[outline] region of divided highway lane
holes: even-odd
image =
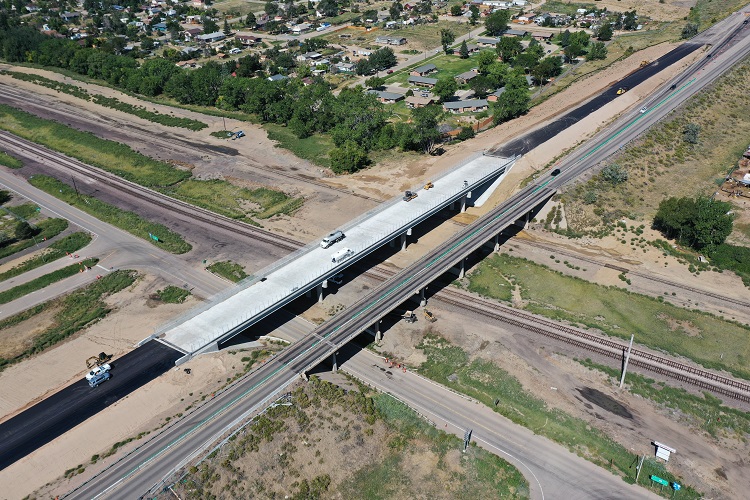
[[[87,381],[82,379],[36,404],[30,408],[0,424],[0,471],[16,461],[56,438],[125,396],[174,367],[174,362],[184,354],[155,341],[152,341],[112,362],[112,378],[95,388],[89,387]]]

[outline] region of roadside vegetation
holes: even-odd
[[[725,437],[737,438],[743,440],[750,434],[750,413],[723,405],[721,400],[705,391],[702,397],[690,393],[684,389],[671,387],[663,382],[659,382],[639,374],[628,372],[626,379],[626,385],[630,393],[641,396],[669,409],[677,411],[680,419],[688,422],[692,427],[701,429],[716,438]],[[618,384],[621,373],[619,369],[595,363],[589,359],[577,361],[588,368],[602,372],[608,376],[613,384]]]
[[[76,193],[74,188],[52,177],[41,175],[35,175],[28,180],[32,185],[54,196],[103,221],[113,225],[137,237],[147,240],[153,244],[171,253],[180,254],[190,251],[192,246],[188,243],[178,234],[172,231],[162,224],[154,223],[142,218],[133,212],[128,212],[103,202],[94,197]],[[156,235],[158,242],[148,235]]]
[[[53,243],[39,255],[24,261],[20,264],[4,272],[0,273],[0,282],[19,275],[36,268],[73,253],[88,245],[91,241],[91,237],[88,233],[78,232],[66,236]]]
[[[182,303],[191,295],[190,291],[184,288],[179,287],[170,285],[161,290],[157,290],[156,295],[158,299],[165,303],[173,303],[177,304]]]
[[[143,106],[137,106],[126,103],[114,98],[107,97],[99,94],[89,94],[86,90],[74,85],[66,84],[37,75],[10,71],[1,72],[17,79],[29,82],[80,98],[87,101],[133,115],[146,120],[166,126],[184,128],[195,131],[201,130],[209,126],[204,123],[193,119],[171,116],[148,110]]]
[[[469,290],[491,298],[509,300],[504,282],[517,291],[523,301],[522,309],[553,319],[600,330],[609,335],[626,339],[634,332],[639,344],[676,355],[684,356],[708,368],[724,370],[750,381],[748,365],[750,358],[750,328],[746,326],[693,310],[686,310],[670,304],[661,297],[654,298],[629,292],[622,288],[602,286],[569,276],[522,258],[512,257],[506,254],[497,254],[487,258],[468,276]]]
[[[465,454],[461,453],[462,441],[433,427],[404,405],[385,394],[374,393],[360,383],[348,390],[311,376],[310,384],[300,385],[291,392],[291,405],[270,408],[234,437],[217,453],[212,454],[198,466],[189,468],[187,474],[172,487],[181,498],[207,498],[216,496],[312,499],[321,498],[503,498],[516,499],[529,498],[529,485],[519,471],[502,459],[478,447],[471,446]]]
[[[235,283],[240,281],[248,276],[244,269],[240,264],[230,261],[219,261],[211,264],[206,267],[207,270],[224,278]]]
[[[292,198],[281,192],[265,188],[251,189],[243,188],[221,180],[200,181],[192,178],[189,170],[178,168],[168,163],[154,160],[134,151],[126,145],[99,138],[88,132],[82,132],[49,120],[42,119],[20,110],[0,104],[0,128],[56,150],[131,181],[227,216],[258,225],[251,217],[262,219],[281,214],[291,214],[302,206],[304,198]]]
[[[0,165],[10,168],[14,169],[18,169],[23,167],[22,161],[9,154],[10,153],[0,151]]]
[[[105,298],[129,286],[135,282],[138,274],[133,271],[120,270],[106,275],[88,286],[57,299],[33,307],[18,314],[0,321],[0,370],[29,356],[42,352],[104,317],[111,311],[111,307],[104,302]]]
[[[67,220],[61,219],[45,219],[36,223],[32,227],[28,222],[22,221],[13,221],[10,226],[7,222],[3,222],[0,231],[0,259],[10,256],[27,249],[47,239],[53,238],[67,229],[68,225]]]
[[[482,359],[471,359],[466,352],[439,336],[430,334],[425,336],[417,347],[423,351],[427,359],[419,368],[419,373],[454,390],[473,398],[514,422],[567,447],[572,452],[591,462],[620,476],[628,483],[635,482],[635,469],[633,464],[637,457],[626,448],[583,420],[571,416],[558,409],[549,408],[543,400],[537,398],[524,389],[518,380],[490,361]],[[648,475],[654,474],[669,481],[676,481],[684,486],[680,493],[683,498],[701,498],[700,494],[667,471],[663,464],[653,459],[647,459],[639,479],[641,485],[650,486]],[[651,489],[658,494],[669,498],[670,492]]]
[[[5,304],[47,287],[59,281],[82,272],[90,271],[91,267],[95,266],[98,262],[98,258],[89,258],[57,270],[7,290],[0,292],[0,304]]]

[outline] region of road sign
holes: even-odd
[[[673,481],[672,486],[675,491],[677,491],[681,489],[681,485],[678,483],[674,482]]]
[[[153,240],[157,242],[158,242],[161,240],[157,237],[159,236],[154,235],[151,233],[149,233],[149,237]]]
[[[665,486],[669,486],[669,482],[666,480],[654,475],[651,475],[650,477],[652,481],[653,481],[660,484]]]

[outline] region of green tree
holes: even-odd
[[[244,25],[249,28],[255,28],[257,21],[255,14],[251,12],[246,15],[244,22]]]
[[[222,30],[224,35],[228,37],[231,33],[231,29],[228,23],[228,21],[226,18],[224,21],[223,30]]]
[[[497,55],[494,51],[490,50],[482,50],[474,57],[475,63],[476,61],[478,71],[483,74],[486,74],[491,66],[493,64],[497,62]]]
[[[504,62],[509,63],[523,51],[523,47],[520,40],[515,37],[502,37],[496,45],[496,50],[497,54]]]
[[[608,41],[612,39],[613,34],[613,30],[611,25],[609,22],[605,22],[599,29],[597,34],[597,38],[601,41]]]
[[[698,144],[699,140],[699,134],[701,129],[700,125],[693,123],[688,123],[685,127],[683,131],[683,138],[685,142],[692,144]]]
[[[33,228],[25,221],[19,221],[15,227],[14,235],[17,240],[24,240],[30,238],[35,235],[38,231],[37,229]]]
[[[438,79],[438,80],[433,89],[433,93],[439,97],[441,102],[444,102],[451,99],[458,88],[458,85],[455,79],[449,76],[445,76]]]
[[[278,4],[272,1],[267,1],[264,6],[264,10],[267,15],[271,18],[275,17],[278,13],[278,8],[279,10]],[[323,3],[323,2],[327,1],[326,0],[322,0],[321,3],[321,7]]]
[[[411,113],[414,126],[414,132],[412,136],[412,146],[422,150],[426,153],[432,152],[440,138],[440,133],[437,128],[439,121],[443,115],[442,109],[437,106],[426,106],[421,108],[414,108]]]
[[[475,92],[476,97],[481,98],[485,98],[495,87],[493,83],[489,77],[484,75],[479,75],[474,78],[468,83],[469,88]]]
[[[454,4],[451,8],[450,12],[452,16],[457,17],[462,15],[462,6],[458,4]]]
[[[637,15],[635,10],[627,11],[624,16],[623,23],[623,29],[632,31],[637,29],[638,24]]]
[[[557,76],[562,73],[562,61],[560,57],[556,56],[551,56],[540,60],[540,62],[532,69],[531,74],[538,83],[542,85],[551,78]]]
[[[479,23],[478,22],[480,17],[480,13],[479,9],[476,5],[472,4],[469,9],[470,11],[470,20],[469,18],[470,25],[474,26]]]
[[[733,221],[733,215],[729,213],[732,208],[731,204],[724,202],[720,202],[704,196],[695,199],[687,198],[669,198],[661,202],[654,219],[654,227],[662,232],[665,236],[676,239],[681,243],[689,246],[696,250],[705,250],[710,253],[723,243],[732,231]]]
[[[383,87],[385,83],[385,79],[381,77],[371,77],[365,80],[365,85],[371,89],[375,89]]]
[[[602,169],[601,174],[602,179],[614,186],[621,184],[627,181],[629,177],[628,172],[626,168],[616,163],[611,163],[613,164],[608,165]]]
[[[560,35],[559,40],[560,44],[563,48],[567,47],[570,43],[571,32],[567,29],[562,33]]]
[[[586,55],[586,59],[589,61],[601,59],[604,60],[607,56],[608,50],[603,42],[592,42],[589,47],[589,51]]]
[[[202,19],[203,29],[206,34],[214,33],[219,31],[218,25],[211,17],[203,15]]]
[[[684,39],[688,39],[693,37],[698,34],[698,25],[694,23],[688,23],[683,29],[680,36]]]
[[[365,167],[368,161],[367,152],[354,141],[348,140],[341,146],[333,149],[328,153],[331,161],[331,168],[336,174],[345,173],[351,173]]]
[[[493,120],[496,125],[521,115],[527,112],[530,106],[530,99],[527,82],[524,75],[517,73],[513,73],[506,78],[505,92],[499,96],[498,100],[493,105]]]
[[[469,58],[469,51],[465,39],[461,44],[459,51],[459,55],[461,59],[465,59]]]
[[[441,44],[446,55],[451,55],[452,51],[450,47],[455,40],[455,35],[453,31],[449,29],[441,29],[440,32],[441,40]]]
[[[511,15],[510,10],[498,10],[488,16],[485,21],[485,26],[487,31],[490,36],[500,36],[507,28]]]

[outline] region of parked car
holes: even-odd
[[[110,379],[112,375],[108,372],[103,372],[88,380],[90,387],[94,388],[96,387],[105,381]]]

